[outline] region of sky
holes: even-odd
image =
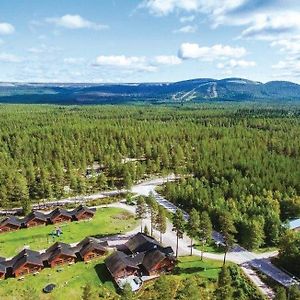
[[[300,0],[294,0],[0,0],[0,81],[9,82],[89,82],[93,83],[128,82],[169,82],[197,78],[217,78],[240,77],[263,82],[278,80],[287,80],[300,83]]]

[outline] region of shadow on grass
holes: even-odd
[[[192,274],[198,273],[206,271],[216,270],[219,271],[220,269],[220,267],[202,267],[196,266],[198,267],[189,267],[185,268],[179,267],[175,268],[173,274],[177,275]]]
[[[200,267],[196,267],[180,268],[179,267],[174,269],[173,274],[177,275],[186,274],[191,274],[198,273],[204,271],[204,268]]]
[[[220,253],[224,253],[225,248],[221,246],[217,246],[217,245],[213,243],[203,248],[204,252]],[[202,249],[202,245],[200,244],[195,244],[194,247],[199,250],[201,251]]]
[[[122,233],[114,233],[110,234],[100,234],[92,235],[90,236],[98,239],[105,239],[105,240],[107,239],[116,240],[120,238],[121,234]]]
[[[111,276],[111,275],[107,269],[104,263],[99,263],[101,264],[97,264],[94,268],[97,274],[99,279],[102,284],[107,284],[113,287],[117,290],[118,290],[118,287],[115,282]]]
[[[112,280],[112,278],[106,267],[104,263],[99,263],[101,264],[97,264],[94,268],[98,276],[98,277],[103,284],[107,282],[111,282]]]

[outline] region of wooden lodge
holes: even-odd
[[[14,216],[7,216],[0,224],[0,233],[8,232],[17,230],[21,228],[22,224],[21,220],[17,218]]]
[[[42,213],[37,211],[33,211],[25,217],[22,222],[23,227],[25,227],[27,228],[36,226],[45,225],[47,224],[47,217]]]
[[[123,252],[119,251],[117,251],[112,254],[106,259],[105,260],[105,264],[108,270],[112,277],[116,280],[120,278],[124,278],[131,275],[138,275],[140,270],[139,266],[138,265],[137,260],[135,261],[130,257]]]
[[[96,239],[88,236],[75,246],[60,242],[57,242],[50,247],[44,252],[42,253],[28,249],[24,249],[18,254],[10,260],[0,257],[0,279],[11,277],[17,277],[37,273],[45,267],[51,267],[51,268],[67,264],[71,264],[77,261],[88,261],[107,254],[107,242],[101,242]]]
[[[75,210],[70,211],[60,208],[55,209],[51,212],[47,214],[37,211],[33,211],[26,216],[24,218],[20,219],[12,215],[5,218],[0,222],[0,233],[8,232],[17,230],[21,228],[26,228],[44,225],[75,221],[82,220],[87,220],[93,218],[96,210],[95,209],[91,209],[85,206],[81,205],[74,209]]]
[[[8,271],[7,273],[15,277],[24,276],[24,275],[36,273],[43,269],[44,266],[39,252],[27,249],[22,250],[22,251],[9,261],[7,263],[8,267]]]
[[[150,276],[172,271],[176,264],[176,258],[174,257],[174,253],[171,247],[164,247],[154,239],[151,237],[142,233],[139,233],[131,238],[114,253],[105,260],[106,267],[115,281],[132,275],[139,276]]]
[[[75,253],[75,249],[73,248],[68,244],[60,242],[57,242],[54,244],[45,251],[41,256],[45,266],[54,267],[66,264],[70,264],[75,263],[77,257]]]
[[[143,270],[147,276],[157,275],[164,273],[171,272],[174,268],[176,264],[176,260],[174,256],[172,255],[170,256],[161,251],[156,249],[157,250],[152,250],[146,253],[143,260],[142,265]]]
[[[76,247],[76,251],[79,258],[84,261],[89,261],[96,258],[104,255],[107,254],[107,248],[106,250],[107,242],[100,242],[96,240],[97,239],[91,237],[87,237],[79,243]]]
[[[73,217],[73,219],[78,221],[80,220],[84,220],[93,218],[94,214],[95,214],[95,210],[93,210],[85,206],[81,205],[80,205],[71,212],[71,214]]]
[[[65,222],[71,222],[72,220],[72,214],[68,211],[64,209],[58,208],[57,208],[51,212],[48,216],[48,222],[51,224],[53,224]]]

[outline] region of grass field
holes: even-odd
[[[121,233],[129,231],[138,225],[133,215],[122,209],[116,208],[103,208],[98,209],[93,219],[86,221],[73,222],[56,225],[41,226],[32,228],[18,230],[14,232],[4,233],[0,235],[0,255],[8,258],[18,253],[24,246],[28,246],[34,250],[41,250],[47,248],[56,241],[62,241],[68,243],[78,242],[87,236],[98,236],[100,237],[104,235]],[[50,233],[58,226],[60,226],[63,232],[62,236],[53,238]]]
[[[43,270],[36,276],[30,275],[26,276],[22,282],[12,278],[0,281],[0,299],[11,300],[19,300],[36,299],[47,300],[51,299],[60,300],[70,299],[74,300],[81,299],[82,291],[83,287],[88,283],[92,286],[94,291],[103,296],[104,299],[109,299],[116,295],[115,287],[111,280],[110,276],[103,263],[104,257],[87,264],[83,262],[79,262],[71,266],[67,266],[53,269],[47,268]],[[180,261],[175,271],[173,276],[180,278],[184,278],[191,275],[198,275],[206,279],[217,279],[218,273],[222,264],[221,262],[206,259],[201,262],[199,257],[189,256],[179,258]],[[57,285],[52,294],[45,294],[41,291],[46,285],[52,283]]]
[[[115,295],[115,289],[113,284],[110,279],[108,272],[105,267],[102,258],[89,263],[79,262],[74,265],[51,269],[49,268],[43,270],[37,275],[27,275],[22,282],[12,278],[0,281],[0,299],[11,300],[25,300],[29,299],[36,300],[40,299],[43,300],[63,300],[68,299],[77,300],[81,299],[82,291],[83,287],[88,283],[99,293],[104,293],[109,300],[109,295]],[[51,294],[45,294],[42,290],[46,285],[52,283],[57,285]]]
[[[221,261],[218,261],[204,258],[201,262],[200,257],[196,256],[184,256],[186,257],[181,257],[179,258],[179,262],[176,269],[174,273],[179,276],[184,277],[191,275],[199,275],[204,278],[214,279],[218,279],[218,274],[220,271],[223,264]]]
[[[224,253],[224,250],[222,246],[218,246],[213,242],[212,242],[209,244],[204,246],[204,252],[213,253]],[[199,242],[198,244],[196,241],[195,248],[196,249],[197,249],[201,251],[202,249],[202,247]]]

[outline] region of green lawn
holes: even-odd
[[[222,246],[218,246],[213,242],[212,242],[209,244],[204,246],[204,252],[211,253],[224,253],[224,250]],[[195,248],[196,249],[197,249],[201,251],[202,249],[202,247],[199,242],[198,244],[196,241]]]
[[[73,222],[57,225],[40,226],[33,228],[23,229],[13,232],[5,233],[0,235],[0,256],[9,257],[13,256],[19,252],[26,245],[30,246],[30,249],[37,250],[41,250],[47,248],[56,241],[60,241],[68,243],[78,242],[87,236],[100,236],[111,234],[123,233],[132,229],[138,225],[133,215],[122,209],[116,208],[103,208],[98,209],[93,219],[86,221]],[[62,228],[63,233],[60,237],[53,238],[50,234],[58,225]]]
[[[23,281],[12,278],[0,281],[0,299],[11,300],[37,299],[46,300],[54,299],[59,300],[71,299],[74,300],[81,299],[82,292],[82,288],[88,283],[92,286],[93,290],[99,293],[105,299],[110,299],[116,295],[115,287],[107,270],[103,262],[105,258],[100,258],[89,263],[79,262],[73,265],[60,267],[52,269],[48,268],[43,269],[38,275],[26,275]],[[174,273],[176,273],[175,277],[184,278],[188,276],[197,274],[206,279],[217,279],[218,273],[222,264],[217,261],[205,259],[204,261],[200,261],[200,257],[188,256],[179,258],[179,263]],[[46,285],[52,283],[57,285],[51,294],[44,294],[42,290]]]
[[[221,261],[218,261],[204,258],[202,262],[199,256],[186,256],[184,257],[179,257],[179,262],[174,272],[177,275],[184,277],[191,275],[199,275],[204,278],[214,279],[218,279],[218,274],[223,264]]]
[[[0,281],[0,299],[11,300],[19,300],[30,299],[34,300],[38,299],[45,300],[63,300],[68,299],[77,300],[81,299],[82,292],[82,288],[88,283],[99,293],[106,295],[104,298],[109,299],[109,295],[115,295],[115,289],[113,284],[103,262],[103,258],[100,258],[89,263],[79,262],[71,266],[65,266],[58,268],[51,269],[49,268],[44,269],[37,275],[27,275],[22,282],[12,278]],[[45,294],[42,290],[46,285],[52,283],[57,285],[51,294]]]

